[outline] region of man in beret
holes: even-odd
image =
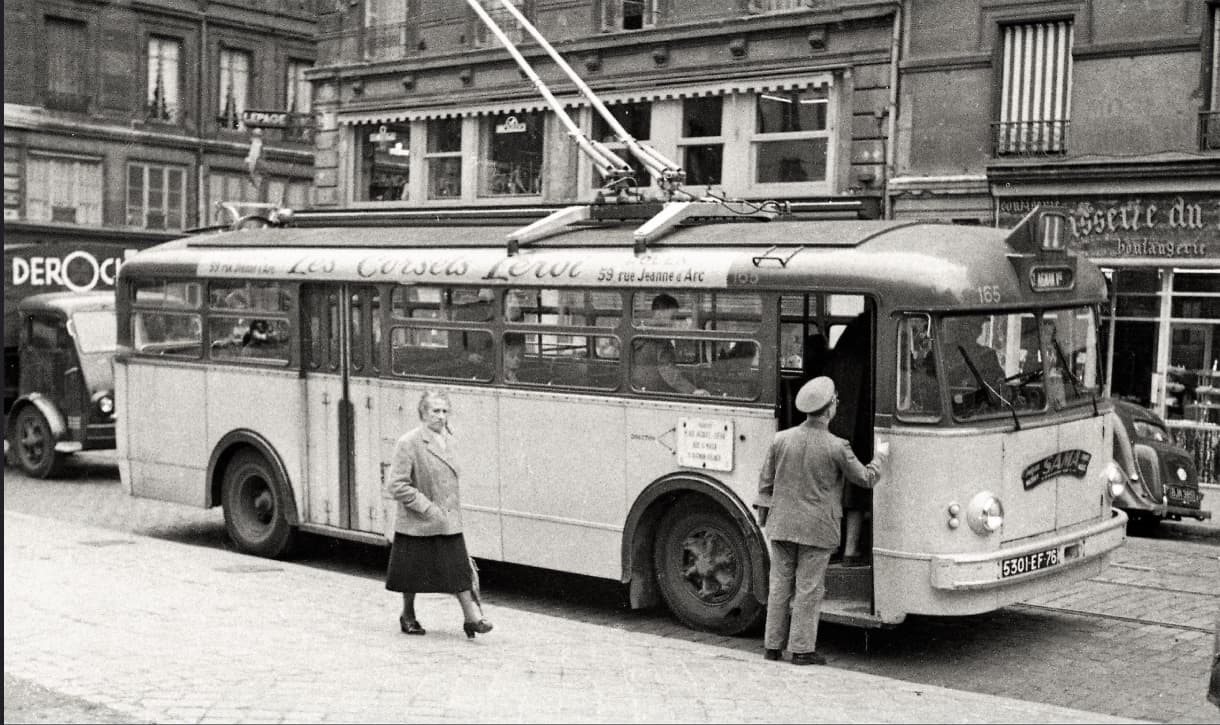
[[[760,473],[759,496],[755,506],[771,540],[771,563],[764,646],[766,660],[780,660],[786,643],[795,665],[825,664],[825,658],[815,651],[821,603],[825,593],[825,576],[832,552],[839,546],[843,491],[846,481],[871,489],[878,481],[889,450],[888,443],[876,443],[873,460],[866,466],[855,457],[847,440],[829,433],[828,425],[837,412],[838,398],[833,380],[824,376],[812,379],[799,390],[795,402],[797,409],[807,414],[804,424],[777,433]]]

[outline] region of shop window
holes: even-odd
[[[427,124],[427,145],[425,160],[427,168],[428,199],[458,199],[462,193],[461,167],[462,163],[462,120],[458,118],[432,119]]]
[[[1220,274],[1213,272],[1174,272],[1169,337],[1169,365],[1166,376],[1166,419],[1186,419],[1201,424],[1220,424]]]
[[[180,77],[180,63],[182,43],[179,39],[153,36],[148,39],[147,65],[146,119],[153,121],[176,123],[181,120]]]
[[[309,206],[309,195],[311,187],[311,182],[307,180],[296,180],[280,178],[272,178],[267,181],[268,192],[267,197],[270,202],[293,209],[302,209]]]
[[[250,53],[245,51],[221,47],[219,59],[219,95],[218,122],[222,128],[235,129],[243,129],[242,116],[248,106],[252,57]]]
[[[410,163],[410,125],[403,123],[360,126],[355,130],[361,146],[361,181],[357,190],[360,200],[375,201],[409,201]]]
[[[682,138],[679,142],[688,185],[719,185],[722,181],[723,149],[722,127],[723,107],[723,96],[709,96],[683,99],[683,110]]]
[[[1072,65],[1073,23],[1069,20],[1008,25],[1002,28],[1001,84],[998,122],[994,124],[994,154],[999,155],[1027,155],[1060,154],[1066,152],[1070,119],[1070,100]]]
[[[86,24],[71,20],[47,17],[45,21],[46,41],[46,106],[53,109],[82,112],[88,110],[88,87],[89,69],[88,36]]]
[[[186,171],[182,167],[137,163],[128,164],[127,186],[127,210],[126,223],[130,226],[148,229],[182,229],[185,225],[185,185]]]
[[[634,177],[630,186],[639,187],[648,187],[651,183],[651,177],[645,166],[631,154],[610,125],[601,115],[595,112],[593,119],[593,138],[601,142],[613,151],[631,167]],[[652,106],[650,102],[607,104],[607,108],[618,123],[637,141],[646,141],[651,137],[652,115]],[[605,181],[599,174],[594,174],[595,187],[599,188],[605,185]]]
[[[494,115],[482,120],[481,183],[481,194],[487,196],[515,196],[540,194],[543,158],[545,115],[539,112]]]
[[[102,221],[102,204],[103,170],[99,160],[37,155],[30,154],[27,164],[26,202],[27,220],[34,222],[101,225]]]
[[[762,92],[755,96],[756,120],[753,139],[754,153],[754,181],[759,184],[778,183],[824,182],[828,173],[830,97],[828,87],[819,87],[802,90]]]

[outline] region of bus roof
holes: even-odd
[[[1011,230],[918,222],[849,220],[712,223],[678,227],[639,255],[633,253],[632,224],[575,226],[521,248],[517,256],[508,255],[503,226],[445,225],[439,226],[272,228],[205,234],[178,240],[136,254],[123,265],[123,275],[169,274],[206,277],[451,284],[721,289],[769,289],[873,292],[889,300],[889,306],[910,309],[944,309],[1047,306],[1104,301],[1105,283],[1095,266],[1067,252],[1058,256],[1076,269],[1070,290],[1034,293],[1009,258],[1014,252],[1007,241]]]
[[[115,293],[111,290],[105,291],[75,292],[67,291],[49,292],[29,296],[21,300],[18,306],[19,311],[27,313],[51,311],[70,315],[81,310],[114,309],[115,305]]]

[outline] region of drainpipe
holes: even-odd
[[[884,174],[882,219],[891,218],[889,181],[894,177],[896,161],[896,145],[900,60],[903,24],[906,16],[904,10],[905,0],[902,0],[896,4],[891,40],[890,83],[887,111],[887,136]]]
[[[199,58],[197,64],[197,130],[196,134],[197,146],[196,153],[197,185],[196,202],[198,219],[196,226],[203,227],[210,223],[207,212],[205,182],[205,157],[204,136],[206,112],[205,108],[206,96],[205,90],[208,49],[208,29],[207,0],[200,0],[200,13],[201,25]]]

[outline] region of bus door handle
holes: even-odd
[[[321,401],[323,405],[329,405],[329,396],[327,391],[323,391],[322,395],[322,399]]]

